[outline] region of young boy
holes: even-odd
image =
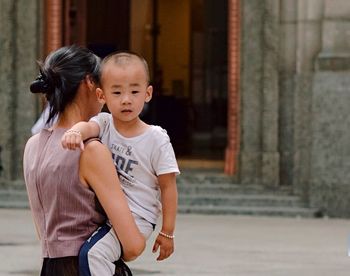
[[[174,251],[174,233],[177,208],[177,199],[176,176],[179,172],[174,152],[168,136],[165,130],[158,126],[148,125],[139,118],[145,102],[149,102],[152,97],[152,87],[149,83],[149,72],[147,63],[142,57],[133,53],[123,52],[109,55],[102,61],[101,70],[101,88],[97,88],[96,92],[100,101],[106,104],[111,114],[102,112],[88,122],[80,122],[67,131],[62,138],[63,147],[73,149],[79,147],[83,150],[83,140],[99,136],[103,143],[107,145],[111,151],[121,184],[128,201],[132,213],[141,232],[147,241],[153,230],[161,212],[162,212],[162,226],[153,246],[153,252],[160,250],[157,260],[163,260],[169,257]],[[113,263],[121,257],[122,250],[114,231],[108,228],[93,235],[82,248],[80,255],[80,268],[87,271],[86,275],[113,275],[115,267]]]

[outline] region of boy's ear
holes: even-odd
[[[96,88],[96,93],[98,100],[101,104],[105,104],[105,96],[102,89],[100,88]]]
[[[148,103],[152,98],[153,90],[153,86],[149,85],[146,90],[146,95],[145,102]]]

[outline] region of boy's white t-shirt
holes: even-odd
[[[161,212],[160,191],[157,176],[168,173],[174,173],[179,174],[179,170],[174,151],[166,131],[161,127],[152,125],[142,134],[138,136],[129,138],[123,137],[114,127],[112,114],[106,113],[101,113],[91,119],[99,125],[100,129],[100,136],[102,143],[108,146],[112,153],[112,157],[117,170],[121,185],[128,201],[131,211],[142,217],[155,225]]]

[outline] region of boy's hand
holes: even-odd
[[[158,251],[159,247],[160,248],[160,252],[158,257],[157,260],[160,261],[165,259],[169,257],[174,251],[174,239],[171,239],[163,236],[159,234],[156,239],[154,244],[152,252],[154,253]]]
[[[66,131],[62,137],[61,142],[63,148],[71,150],[76,150],[74,149],[80,148],[83,152],[84,148],[84,144],[82,138],[81,132],[77,130],[71,129],[70,129]]]

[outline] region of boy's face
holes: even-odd
[[[114,120],[125,122],[129,122],[137,119],[143,108],[145,102],[150,102],[152,95],[152,86],[148,85],[145,69],[141,61],[136,60],[124,65],[117,65],[112,62],[105,64],[101,78],[102,89],[97,90],[98,95],[101,100],[106,102],[108,108],[113,116]]]

